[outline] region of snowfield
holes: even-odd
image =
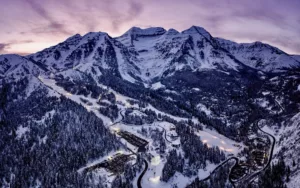
[[[26,133],[30,131],[30,128],[28,127],[19,126],[17,130],[16,131],[17,139],[21,139]]]
[[[204,131],[197,131],[196,134],[201,137],[202,142],[207,144],[209,146],[207,147],[217,146],[228,155],[230,154],[234,154],[235,156],[245,147],[240,143],[236,142],[222,135],[221,135],[214,131],[207,129],[202,130]]]
[[[151,88],[155,90],[162,88],[166,88],[165,87],[162,83],[161,85],[161,82],[157,82],[157,83],[152,84]]]

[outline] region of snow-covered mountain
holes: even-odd
[[[69,38],[65,41],[57,45],[44,50],[35,54],[29,55],[28,58],[33,60],[46,66],[50,70],[54,73],[70,69],[78,70],[84,72],[100,76],[103,70],[109,71],[116,76],[120,76],[129,81],[133,82],[136,80],[131,76],[135,74],[138,78],[140,72],[139,68],[135,66],[133,57],[131,57],[126,47],[121,43],[117,41],[110,37],[107,33],[99,32],[94,32],[81,36],[78,34],[73,36]]]
[[[237,71],[244,66],[230,54],[219,47],[215,40],[205,29],[193,25],[192,27],[181,32],[171,29],[167,31],[162,28],[153,28],[143,29],[134,27],[121,36],[115,39],[119,41],[129,48],[129,50],[137,59],[136,64],[141,71],[141,75],[144,80],[150,80],[155,78],[159,78],[170,75],[179,70],[189,70],[194,71],[208,69],[230,70]]]
[[[258,42],[251,44],[239,44],[219,38],[212,37],[208,31],[201,27],[194,26],[181,32],[171,29],[167,31],[163,28],[155,27],[144,29],[134,27],[130,29],[124,34],[119,37],[113,38],[106,33],[100,32],[89,33],[83,36],[75,35],[67,39],[66,41],[37,53],[27,56],[27,58],[45,66],[53,72],[57,72],[73,68],[93,75],[100,76],[103,72],[108,70],[113,72],[113,74],[133,83],[138,82],[150,83],[163,77],[173,75],[175,72],[183,70],[198,71],[204,70],[235,71],[252,68],[269,72],[278,71],[283,68],[299,65],[299,62],[287,54],[272,46]]]
[[[227,50],[232,54],[239,60],[250,67],[268,72],[275,72],[282,71],[283,68],[289,68],[293,67],[300,66],[300,62],[294,58],[290,55],[273,46],[261,42],[247,43],[238,43],[220,38],[216,38],[220,46]]]
[[[0,78],[12,78],[17,80],[29,74],[33,75],[37,75],[43,72],[48,71],[42,65],[40,66],[32,61],[24,57],[17,55],[12,54],[10,55],[0,55]]]

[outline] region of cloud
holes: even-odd
[[[4,43],[0,43],[0,53],[5,53],[5,49],[9,47],[10,45],[11,44]]]
[[[52,18],[51,14],[44,8],[35,0],[26,0],[32,9],[34,11],[42,18],[48,22],[49,24],[45,26],[40,26],[32,30],[31,32],[39,34],[44,32],[47,33],[47,32],[65,34],[65,35],[69,35],[73,34],[71,32],[67,30],[65,25],[59,22]]]
[[[120,16],[116,19],[112,21],[112,25],[114,30],[116,31],[120,30],[119,29],[122,25],[135,19],[142,13],[143,9],[143,5],[139,2],[131,0],[128,2],[129,8],[126,15],[122,15]]]
[[[30,40],[18,40],[20,41],[16,40],[13,40],[8,43],[13,44],[18,44],[31,43],[35,42],[36,41]]]
[[[32,43],[35,41],[31,40],[23,40],[19,41],[15,40],[11,40],[13,41],[10,41],[6,43],[0,43],[0,53],[4,54],[8,53],[9,48],[10,50],[13,45],[22,44]],[[23,53],[23,55],[26,54],[28,53]],[[15,53],[13,52],[9,52],[10,53]]]
[[[80,3],[76,3],[76,0],[71,1],[69,0],[65,0],[60,2],[60,6],[61,4],[63,6],[63,10],[66,15],[66,17],[70,19],[71,18],[72,25],[67,26],[71,27],[78,24],[80,25],[80,30],[85,30],[85,32],[96,31],[97,26],[102,22],[102,18],[101,14],[108,12],[110,9],[110,5],[115,1],[113,0],[104,0],[98,1],[92,0],[84,1],[80,1]],[[80,31],[76,30],[76,34]]]
[[[108,29],[114,32],[118,32],[121,27],[129,22],[134,21],[132,20],[137,19],[142,12],[144,7],[142,3],[136,0],[100,0],[102,1],[94,0],[85,1],[75,0],[67,0],[59,1],[57,0],[51,1],[52,4],[46,4],[42,6],[37,0],[26,0],[30,6],[38,15],[49,23],[48,25],[42,25],[40,21],[37,22],[38,25],[28,32],[36,33],[40,34],[43,33],[47,34],[48,33],[56,34],[56,33],[68,35],[74,34],[70,32],[71,29],[76,31],[76,33],[82,31],[86,32],[95,31],[100,25],[102,30],[104,26],[107,32]],[[68,25],[61,22],[54,18],[55,13],[63,15],[63,19],[67,21]],[[56,8],[51,9],[51,5]]]
[[[298,52],[299,54],[300,50],[300,42],[299,44],[296,40],[296,43],[292,38],[286,37],[280,37],[276,38],[270,39],[270,41],[268,42],[278,45],[278,49],[279,48],[282,50],[292,49],[292,53],[296,53]]]

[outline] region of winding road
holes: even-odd
[[[137,181],[137,186],[138,188],[142,188],[141,182],[143,177],[146,172],[148,168],[148,163],[144,158],[144,161],[145,167],[143,171],[140,175]]]
[[[227,162],[231,160],[235,160],[235,166],[238,162],[240,160],[236,157],[231,157],[227,159],[220,164],[211,172],[210,171],[210,175],[209,175],[205,178],[200,181],[205,181],[209,179],[211,175],[212,174],[222,166],[227,163]]]
[[[229,178],[230,183],[232,184],[234,188],[236,187],[235,183],[239,183],[237,184],[240,185],[247,186],[249,182],[251,182],[253,179],[267,168],[268,168],[272,160],[273,154],[274,149],[276,140],[274,136],[262,130],[258,125],[258,122],[260,121],[257,121],[253,123],[255,124],[255,125],[258,129],[259,130],[270,137],[272,139],[271,143],[272,142],[271,148],[269,154],[268,162],[264,168],[263,169],[256,172],[255,172],[249,176],[246,176],[242,178],[236,182],[234,182]],[[210,175],[200,181],[205,181],[209,179],[211,175],[212,174],[222,166],[231,160],[235,160],[235,164],[234,165],[231,169],[229,175],[229,177],[231,173],[233,168],[238,165],[239,161],[240,160],[236,157],[230,157],[217,166],[210,174]]]
[[[268,161],[266,165],[263,169],[256,172],[255,172],[249,176],[246,176],[242,178],[237,182],[239,185],[248,186],[249,183],[252,182],[253,179],[262,172],[269,167],[270,164],[272,160],[273,154],[274,149],[276,140],[274,136],[269,133],[266,132],[261,129],[258,125],[259,120],[254,123],[255,125],[258,129],[259,130],[270,137],[272,139],[271,143],[272,141],[271,149],[270,149]],[[233,183],[232,185],[235,187],[235,186]]]
[[[120,112],[126,111],[124,110],[120,110],[119,113],[121,117],[121,119],[115,122],[108,126],[112,126],[123,121],[124,117],[124,115]]]
[[[164,131],[164,136],[166,141],[170,143],[173,143],[167,139],[166,130],[165,128],[159,125],[157,126],[161,127]]]
[[[266,169],[268,168],[272,160],[273,154],[274,149],[276,140],[274,136],[262,130],[258,125],[258,122],[260,121],[256,121],[255,124],[258,129],[262,132],[266,134],[270,137],[271,137],[273,142],[272,143],[271,149],[269,155],[268,162],[264,168],[263,169],[252,174],[251,175],[241,179],[240,181],[239,179],[239,184],[246,185],[247,185],[258,175]]]
[[[256,122],[256,125],[259,130],[264,133],[270,136],[272,139],[273,140],[270,153],[269,155],[269,159],[267,164],[264,168],[263,170],[264,170],[270,165],[273,155],[273,153],[275,145],[276,140],[274,136],[269,133],[268,133],[264,131],[258,126],[258,122]]]

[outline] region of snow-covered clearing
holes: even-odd
[[[166,87],[162,84],[160,83],[162,82],[158,82],[153,84],[152,83],[151,89],[152,89],[156,90],[161,88],[165,88]]]
[[[265,91],[261,93],[265,96],[270,94],[270,92],[269,91]]]
[[[39,76],[40,81],[41,81],[46,85],[54,90],[59,94],[64,96],[79,104],[80,104],[87,109],[87,110],[92,112],[97,116],[103,120],[104,124],[104,125],[108,126],[108,125],[112,124],[112,121],[107,117],[99,113],[98,108],[99,110],[100,106],[101,105],[97,104],[98,99],[95,99],[90,97],[86,97],[82,95],[74,95],[68,92],[61,87],[57,86],[55,80],[47,78],[45,78],[41,76]],[[125,105],[130,105],[126,100],[130,98],[121,95],[113,91],[111,91],[115,94],[117,101],[121,101],[125,103]],[[80,98],[86,99],[92,105],[86,105]]]
[[[150,104],[148,104],[148,106],[144,109],[150,109],[156,112],[156,114],[166,115],[167,116],[177,121],[186,121],[189,119],[187,118],[174,116],[161,111],[157,109]],[[195,118],[193,116],[192,121],[195,123],[199,123],[199,121]]]
[[[256,98],[256,103],[262,107],[265,108],[269,105],[269,103],[266,99],[262,98],[258,98],[257,100]]]
[[[204,131],[199,131],[199,130],[195,132],[196,134],[197,135],[201,137],[202,142],[207,144],[209,146],[207,147],[217,146],[223,151],[227,154],[232,154],[236,155],[245,147],[240,143],[236,142],[214,131],[207,129],[202,130]]]
[[[16,133],[17,137],[15,138],[19,139],[23,137],[23,135],[24,135],[28,132],[30,131],[29,127],[27,127],[19,126],[16,131]]]
[[[208,116],[210,116],[212,112],[204,105],[200,103],[197,105],[197,107],[198,109],[203,112]]]

